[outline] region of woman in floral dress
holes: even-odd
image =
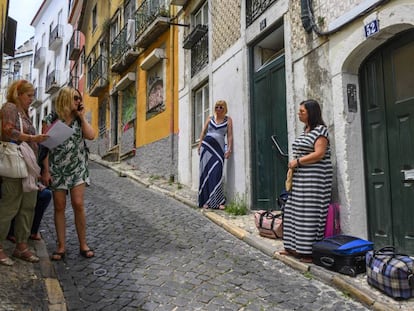
[[[46,118],[46,122],[50,126],[57,118],[73,129],[74,134],[61,144],[49,151],[48,160],[49,164],[42,174],[44,184],[49,185],[53,193],[55,225],[58,243],[57,248],[50,259],[55,260],[60,260],[65,257],[66,249],[65,245],[66,225],[65,217],[66,199],[67,192],[70,194],[72,207],[75,215],[75,222],[80,248],[80,254],[86,258],[90,258],[94,256],[94,252],[88,245],[86,241],[86,220],[84,204],[84,193],[86,185],[89,183],[88,160],[88,151],[84,139],[92,140],[96,136],[95,131],[89,123],[85,116],[85,110],[82,104],[82,98],[80,92],[74,88],[66,87],[61,89],[55,103],[56,113],[49,114]]]

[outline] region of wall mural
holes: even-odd
[[[147,76],[147,109],[146,118],[147,120],[160,113],[165,111],[165,94],[163,74],[163,62],[159,62],[159,63],[148,71]]]
[[[132,152],[132,156],[135,152],[136,122],[136,92],[135,83],[131,83],[127,88],[122,91],[122,115],[121,126],[122,130],[121,137],[121,155]]]

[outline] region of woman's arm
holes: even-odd
[[[198,147],[197,148],[198,154],[200,154],[200,150],[202,142],[207,132],[208,126],[210,122],[210,118],[208,118],[205,123],[201,132],[199,139]]]
[[[232,118],[228,116],[227,132],[227,150],[225,154],[225,158],[227,159],[231,155],[233,146],[233,127]]]
[[[316,139],[314,146],[314,152],[308,154],[297,159],[292,159],[294,160],[289,161],[288,167],[290,168],[294,168],[303,165],[315,163],[321,160],[325,155],[327,148],[328,144],[328,140],[325,136],[321,136]]]
[[[95,139],[96,133],[96,132],[92,126],[89,123],[85,116],[85,109],[82,109],[82,110],[78,112],[81,123],[82,134],[85,139],[91,140]]]

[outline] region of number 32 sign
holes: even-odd
[[[365,36],[367,38],[373,35],[378,32],[379,32],[379,22],[377,19],[370,22],[364,26]]]

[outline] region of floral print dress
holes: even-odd
[[[88,155],[88,151],[82,134],[81,123],[80,119],[74,119],[69,126],[74,130],[74,134],[61,144],[49,151],[49,166],[52,179],[50,186],[51,190],[68,190],[78,185],[85,183],[89,186]],[[46,118],[46,121],[49,127],[53,123],[55,118],[53,114],[49,114]]]

